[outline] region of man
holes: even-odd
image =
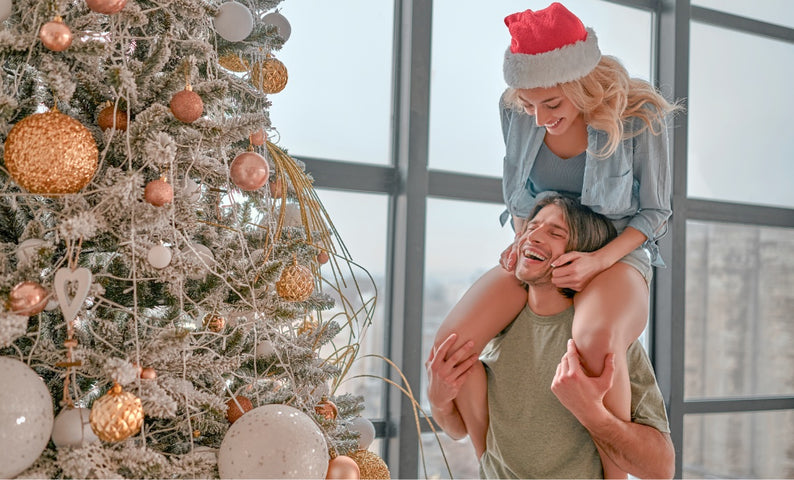
[[[519,240],[519,258],[515,276],[527,285],[527,306],[510,326],[490,343],[478,361],[470,342],[451,352],[457,336],[452,333],[427,360],[428,392],[434,419],[453,439],[470,435],[480,462],[481,475],[487,478],[603,478],[599,449],[624,471],[641,478],[672,478],[674,471],[674,453],[662,397],[644,349],[636,341],[629,349],[628,356],[632,394],[632,422],[621,420],[603,406],[603,396],[611,387],[614,370],[614,354],[607,355],[601,375],[593,378],[584,372],[571,337],[573,303],[570,293],[558,290],[551,281],[552,261],[568,250],[585,251],[597,249],[615,236],[614,229],[609,221],[568,197],[553,195],[539,200]]]

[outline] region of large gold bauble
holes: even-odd
[[[95,401],[92,407],[89,420],[93,431],[101,440],[109,442],[118,442],[138,433],[142,425],[144,416],[141,400],[131,393],[123,391],[121,386],[116,384],[103,396]]]
[[[359,467],[361,479],[366,479],[387,480],[391,478],[389,469],[385,462],[376,454],[367,450],[359,450],[349,455],[349,457],[353,459]]]
[[[270,57],[255,63],[251,66],[251,83],[257,88],[263,92],[269,94],[277,93],[283,90],[287,84],[288,76],[286,66],[276,58]]]
[[[47,194],[76,193],[84,187],[94,176],[98,163],[98,149],[95,141],[89,130],[78,121],[53,109],[49,112],[30,115],[13,126],[6,140],[4,157],[5,165],[13,179],[30,193]]]
[[[280,278],[276,283],[277,294],[286,301],[301,301],[305,300],[312,294],[314,287],[314,280],[311,271],[306,267],[296,263],[287,267],[283,270]]]

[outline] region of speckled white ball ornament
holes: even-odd
[[[54,444],[57,448],[68,447],[78,448],[90,444],[99,443],[99,439],[93,431],[90,424],[90,408],[70,408],[66,407],[55,418],[51,436]]]
[[[253,29],[253,16],[250,10],[244,4],[234,1],[222,3],[214,19],[214,26],[215,30],[221,37],[230,42],[238,42],[243,40],[249,36]]]
[[[351,431],[359,433],[359,437],[358,441],[359,445],[359,449],[367,449],[373,443],[376,434],[374,426],[371,421],[366,418],[358,416],[352,419],[350,427]]]
[[[49,441],[53,425],[53,402],[49,391],[38,374],[21,361],[8,357],[0,357],[0,478],[13,478],[32,465],[42,452]]]
[[[13,0],[0,0],[0,21],[3,21],[7,19],[11,16],[13,5]]]
[[[155,269],[162,269],[166,267],[170,264],[172,257],[172,253],[170,249],[163,245],[156,245],[149,250],[147,254],[147,260]]]
[[[223,440],[218,453],[218,466],[220,478],[286,478],[325,479],[329,460],[328,447],[322,432],[316,423],[307,415],[296,408],[281,404],[271,404],[258,407],[246,413],[229,428]]]
[[[277,27],[277,32],[280,37],[282,37],[285,42],[288,40],[291,34],[291,26],[287,19],[282,14],[277,11],[275,11],[268,14],[263,17],[263,22],[268,25],[273,25]]]

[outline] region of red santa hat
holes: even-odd
[[[597,65],[601,57],[595,32],[590,28],[586,28],[578,17],[561,4],[555,2],[545,9],[534,11],[528,10],[507,16],[504,20],[512,37],[511,46],[506,50],[503,68],[505,81],[510,87],[524,89],[541,87],[545,88],[579,79],[591,72]]]

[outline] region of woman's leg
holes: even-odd
[[[487,399],[487,376],[482,362],[478,361],[472,367],[472,374],[467,378],[454,402],[463,420],[478,459],[482,456],[486,447],[486,437],[489,419]]]
[[[451,333],[457,333],[457,341],[449,351],[453,352],[470,340],[474,342],[472,352],[477,353],[481,352],[485,345],[516,318],[526,304],[527,293],[513,273],[497,266],[487,272],[475,282],[452,309],[442,323],[436,335],[434,344],[437,348]]]
[[[623,262],[619,262],[594,278],[583,291],[579,292],[574,298],[575,309],[573,325],[573,337],[582,358],[583,365],[592,376],[601,375],[606,354],[611,352],[615,354],[615,374],[613,386],[605,395],[604,404],[615,416],[630,422],[631,394],[626,357],[627,348],[642,332],[647,322],[649,303],[649,289],[644,277],[633,267]],[[601,452],[605,478],[626,478],[627,474],[619,469]]]

